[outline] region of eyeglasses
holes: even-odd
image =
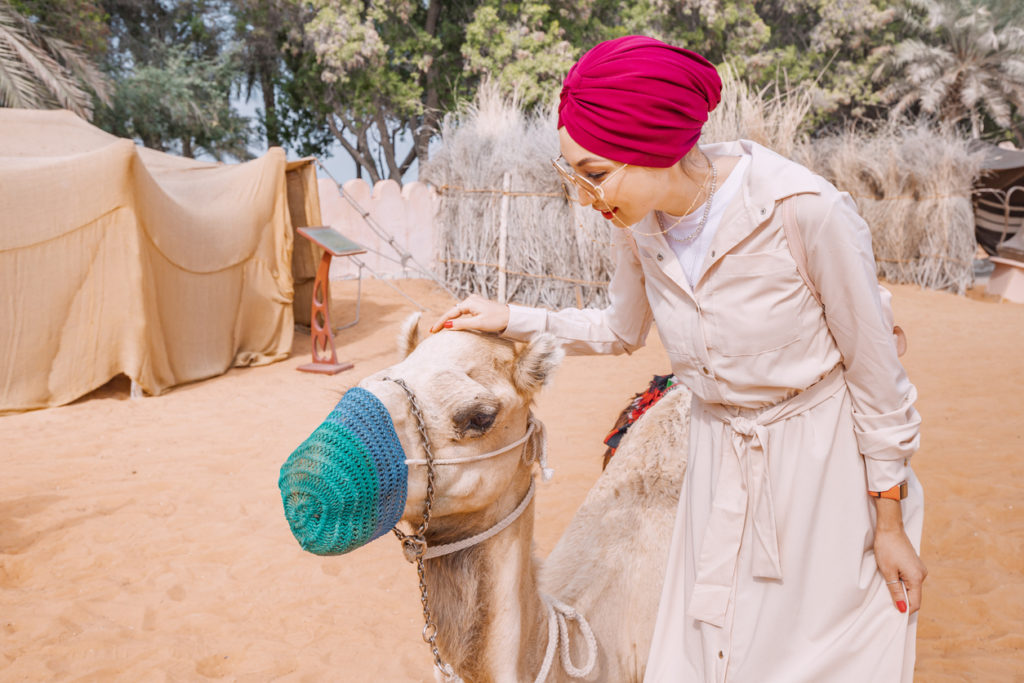
[[[587,192],[595,201],[604,201],[604,192],[602,186],[615,174],[629,165],[624,163],[607,174],[599,183],[595,183],[573,171],[559,161],[565,159],[561,156],[551,160],[551,164],[563,179],[580,190]],[[572,197],[567,187],[563,184],[562,188],[568,201],[579,201],[578,197]]]

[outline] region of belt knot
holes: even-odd
[[[721,404],[704,404],[704,409],[714,418],[724,423],[733,432],[720,446],[720,468],[709,515],[698,555],[696,575],[688,606],[689,617],[723,628],[733,594],[733,582],[736,575],[745,525],[749,518],[752,570],[754,578],[782,580],[782,568],[770,473],[770,426],[810,410],[845,387],[841,365],[836,365],[822,381],[787,399],[760,411],[755,418],[732,414],[731,408]]]
[[[734,416],[729,420],[729,424],[733,431],[743,436],[750,437],[755,435],[758,424],[755,420],[742,416]]]

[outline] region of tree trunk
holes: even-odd
[[[192,146],[192,141],[191,136],[184,136],[182,139],[182,156],[189,158],[194,158]]]
[[[346,120],[336,114],[327,117],[328,126],[334,136],[354,161],[358,168],[365,168],[369,175],[371,186],[380,180],[381,176],[365,141],[366,130],[367,126],[358,126],[354,122]],[[345,137],[345,129],[350,130],[356,138],[355,145]],[[342,127],[338,126],[335,116],[341,121]]]
[[[264,118],[266,133],[266,140],[267,146],[281,146],[281,140],[275,100],[275,88],[272,71],[267,63],[260,66],[260,78],[264,109]]]
[[[429,143],[435,132],[439,110],[439,98],[437,86],[439,71],[435,58],[428,68],[424,77],[424,90],[425,94],[424,111],[419,128],[413,131],[414,135],[414,148],[415,156],[421,165],[429,159]],[[429,0],[425,28],[427,33],[432,36],[436,36],[441,10],[441,0]],[[403,170],[407,170],[407,165]]]

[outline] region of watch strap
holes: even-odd
[[[906,498],[908,494],[908,485],[906,481],[903,481],[884,491],[868,491],[868,495],[875,498],[883,498],[900,501]]]

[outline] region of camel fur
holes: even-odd
[[[535,681],[548,645],[548,616],[542,593],[575,607],[590,623],[598,644],[597,664],[586,678],[569,678],[557,655],[547,681],[605,681],[619,683],[642,680],[657,611],[675,512],[685,467],[689,396],[681,387],[669,393],[634,425],[547,560],[541,564],[533,555],[534,501],[512,525],[479,545],[426,562],[426,578],[441,656],[465,683],[515,683]],[[528,428],[533,397],[552,376],[563,354],[552,336],[541,334],[524,346],[485,334],[446,331],[418,341],[416,319],[409,320],[399,336],[399,346],[407,355],[401,362],[359,382],[387,405],[407,458],[424,458],[420,436],[405,393],[390,378],[401,378],[411,388],[422,411],[436,462],[497,450],[521,438]],[[533,477],[533,466],[545,444],[540,426],[526,445],[484,461],[436,466],[435,496],[426,538],[429,546],[458,541],[488,529],[515,509],[526,495]],[[420,522],[426,493],[426,466],[410,466],[408,496],[402,524],[413,530]],[[578,667],[585,659],[585,648],[578,628],[570,624],[571,659]]]

